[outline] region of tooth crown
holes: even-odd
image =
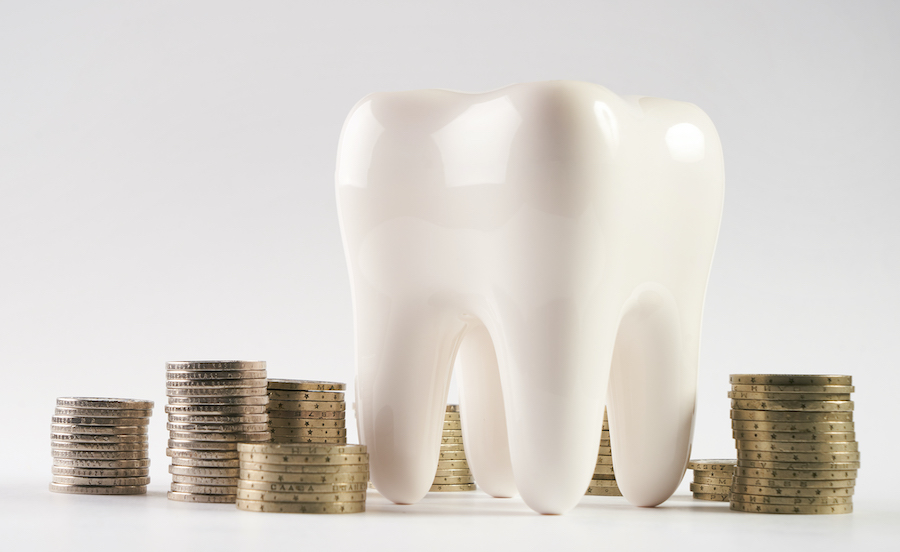
[[[360,437],[369,447],[373,481],[388,498],[401,503],[416,502],[428,489],[434,476],[449,374],[459,350],[463,428],[470,466],[478,484],[497,497],[519,492],[534,510],[557,513],[570,509],[585,492],[596,460],[603,409],[609,382],[610,424],[617,477],[624,496],[636,504],[647,505],[665,500],[680,480],[690,445],[703,298],[721,216],[724,182],[721,149],[715,128],[703,112],[691,104],[647,97],[620,97],[599,85],[564,81],[516,85],[479,95],[436,90],[373,94],[358,102],[346,120],[339,145],[336,175],[338,203],[353,292],[356,329]],[[646,459],[664,445],[666,462]]]

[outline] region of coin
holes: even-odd
[[[848,442],[829,442],[825,443],[805,442],[758,441],[736,441],[737,450],[750,451],[784,452],[820,453],[823,452],[854,452],[858,451],[858,443],[854,441]]]
[[[219,390],[227,388],[230,389],[253,388],[266,388],[265,378],[257,379],[241,378],[238,379],[168,379],[166,383],[167,390],[191,389],[195,390],[204,389],[210,389],[213,393],[218,394]]]
[[[149,459],[130,460],[101,460],[79,459],[56,458],[52,461],[54,466],[94,469],[104,468],[109,469],[118,469],[141,468],[147,467],[151,464]]]
[[[170,361],[166,363],[166,371],[243,371],[247,370],[258,371],[266,371],[266,361]]]
[[[612,474],[598,474],[594,473],[591,479],[595,481],[600,480],[609,480],[615,482],[615,476]]]
[[[598,474],[614,474],[613,465],[595,465],[593,473]]]
[[[335,454],[337,455],[366,453],[367,447],[363,445],[352,444],[348,445],[308,445],[298,444],[298,445],[254,443],[245,443],[238,446],[238,450],[242,453],[249,453],[283,455],[322,455]]]
[[[210,442],[238,442],[261,441],[267,441],[270,436],[269,431],[226,433],[204,432],[180,431],[169,431],[170,438],[174,440],[188,440]]]
[[[236,448],[232,450],[197,450],[178,448],[167,448],[166,451],[167,456],[174,458],[192,459],[201,460],[238,460],[238,454]]]
[[[172,405],[165,406],[165,412],[171,414],[194,415],[218,415],[216,416],[238,415],[267,414],[267,409],[266,402],[259,405],[221,405],[217,404],[201,405],[194,404]]]
[[[760,384],[769,385],[852,385],[852,376],[844,375],[793,375],[771,374],[751,374],[747,375],[730,375],[729,380],[730,384],[753,385]]]
[[[471,484],[475,483],[474,477],[470,475],[466,476],[452,476],[448,477],[440,476],[436,476],[433,481],[433,484],[438,485],[463,484]]]
[[[51,454],[52,458],[67,459],[92,460],[135,460],[147,458],[147,451],[90,451],[68,450],[51,450]]]
[[[851,393],[855,392],[854,386],[836,385],[751,385],[733,384],[732,390],[738,392],[784,393],[802,393],[806,394],[817,393],[825,394],[834,393]]]
[[[440,452],[464,452],[464,445],[461,443],[450,443],[452,444],[440,443]]]
[[[238,481],[238,477],[211,477],[176,475],[171,476],[173,483],[184,484],[199,486],[236,486]],[[214,493],[205,493],[209,495]]]
[[[699,477],[695,476],[693,480],[695,484],[707,485],[722,486],[730,486],[732,482],[732,477]]]
[[[168,439],[168,447],[172,449],[207,450],[237,451],[237,442],[215,441],[205,441],[178,439]]]
[[[306,418],[315,419],[345,419],[347,413],[343,410],[322,410],[318,411],[300,410],[278,410],[273,407],[268,412],[270,420],[278,418],[297,419],[302,419]]]
[[[602,446],[600,447],[599,448],[598,455],[607,456],[611,456],[611,447],[606,446]]]
[[[257,471],[263,471],[273,473],[325,474],[334,473],[368,473],[368,464],[348,464],[330,465],[312,464],[308,465],[304,464],[283,464],[279,463],[273,464],[266,463],[250,462],[242,460],[240,466],[242,470]]]
[[[177,424],[225,424],[268,423],[268,417],[266,414],[236,415],[190,415],[168,414],[168,421]]]
[[[463,440],[462,437],[442,437],[441,440],[441,444],[463,444]]]
[[[451,492],[474,491],[477,487],[473,482],[468,484],[464,484],[454,485],[448,484],[444,485],[442,484],[434,484],[430,487],[429,492]]]
[[[745,467],[775,469],[799,469],[803,470],[810,469],[824,469],[828,470],[857,469],[860,467],[860,462],[822,462],[818,463],[808,462],[781,462],[765,461],[741,460],[741,466]]]
[[[273,434],[270,442],[281,444],[346,444],[346,437],[335,438],[313,437],[292,436],[278,435]]]
[[[444,421],[443,424],[443,430],[461,430],[461,422],[457,421]]]
[[[617,482],[613,479],[592,479],[590,485],[593,486],[599,486],[618,487]]]
[[[743,485],[734,485],[733,492],[744,494],[771,496],[802,497],[841,496],[852,496],[855,490],[853,487],[831,488],[799,488],[770,487]]]
[[[843,514],[852,513],[853,509],[851,504],[824,505],[818,506],[780,505],[752,504],[733,502],[730,506],[731,510],[756,513],[795,514]]]
[[[268,397],[264,395],[258,396],[173,396],[167,394],[168,398],[169,406],[176,406],[180,405],[185,406],[209,406],[213,405],[220,406],[264,406],[268,404]],[[216,411],[225,412],[221,408]]]
[[[172,457],[171,462],[172,466],[212,468],[238,468],[240,464],[238,459],[225,459],[219,460]]]
[[[51,426],[51,433],[65,433],[85,435],[145,435],[147,432],[147,426],[88,426],[73,424],[65,424],[53,423]]]
[[[51,441],[56,442],[87,443],[119,444],[130,443],[146,443],[148,438],[147,434],[133,435],[100,435],[88,434],[88,435],[68,433],[51,433]]]
[[[167,430],[172,431],[212,432],[225,433],[251,433],[268,431],[268,423],[222,424],[179,423],[168,422],[166,425]]]
[[[740,503],[761,504],[788,505],[803,505],[807,506],[816,505],[843,504],[847,504],[852,502],[852,496],[828,496],[806,497],[792,497],[744,494],[732,493],[731,501]]]
[[[854,407],[853,401],[785,401],[763,400],[752,400],[732,399],[731,404],[733,409],[777,411],[822,412],[852,411]]]
[[[851,488],[855,486],[856,479],[834,480],[827,480],[769,479],[763,478],[741,477],[735,476],[733,483],[734,487],[740,485],[769,487],[776,488],[782,487],[785,488]]]
[[[269,418],[268,423],[271,428],[309,428],[324,429],[329,428],[342,429],[346,427],[346,419],[323,419],[301,418],[280,418]]]
[[[598,455],[597,463],[598,465],[603,464],[608,465],[612,465],[612,457],[610,456]]]
[[[692,470],[715,471],[723,471],[732,472],[737,462],[735,459],[725,459],[703,460],[695,459],[689,461],[687,467]]]
[[[728,502],[731,495],[730,493],[719,493],[715,494],[694,492],[692,496],[694,499],[714,501],[721,502]]]
[[[367,487],[367,481],[359,481],[343,483],[330,482],[320,483],[284,482],[266,482],[246,481],[242,479],[237,485],[238,489],[251,490],[262,492],[291,493],[319,493],[352,492],[366,491]]]
[[[284,502],[271,502],[237,499],[237,508],[245,511],[279,513],[331,514],[344,514],[365,512],[365,502],[304,503]]]
[[[283,435],[285,436],[300,435],[308,437],[330,437],[328,438],[346,437],[346,428],[317,428],[295,427],[276,427],[270,427],[271,435]]]
[[[460,410],[459,405],[453,404],[449,405],[446,405],[446,410],[444,410],[448,413],[459,413]]]
[[[730,476],[733,472],[736,465],[730,465],[730,469],[694,469],[693,473],[695,477],[726,477]]]
[[[760,400],[767,401],[771,400],[782,401],[819,401],[823,400],[832,401],[849,401],[851,398],[850,393],[778,393],[758,392],[728,391],[728,397],[733,399],[756,400]]]
[[[247,378],[248,379],[265,379],[266,375],[266,371],[262,370],[211,371],[210,370],[198,371],[182,370],[184,371],[174,370],[167,370],[166,377],[168,381],[175,380],[227,380]]]
[[[52,482],[57,484],[70,485],[114,486],[132,486],[147,485],[150,481],[150,477],[126,477],[116,478],[104,477],[98,478],[57,475],[53,475]]]
[[[855,441],[855,432],[808,432],[804,433],[784,432],[765,432],[753,430],[747,431],[741,430],[737,430],[732,432],[734,440],[749,441],[804,442],[850,442]]]
[[[236,487],[232,485],[198,485],[175,482],[170,484],[170,489],[175,492],[209,495],[230,495],[234,496],[236,492]]]
[[[460,421],[461,419],[459,413],[448,412],[444,414],[444,421]]]
[[[857,469],[837,470],[807,470],[785,469],[747,468],[738,466],[734,475],[741,477],[752,478],[777,479],[810,480],[840,480],[855,479],[857,476]]]
[[[113,409],[118,408],[134,410],[149,410],[153,408],[155,402],[146,400],[107,398],[71,397],[61,397],[56,399],[56,406],[60,407],[75,408],[102,408]]]
[[[279,390],[314,391],[340,391],[346,389],[346,383],[305,380],[268,379],[268,389]]]
[[[49,488],[52,492],[71,494],[106,495],[127,495],[146,494],[147,488],[145,485],[135,486],[101,486],[79,485],[68,485],[64,484],[50,483]]]
[[[149,447],[148,443],[85,443],[79,442],[51,440],[51,447],[56,450],[89,451],[98,451],[117,452],[126,451],[130,452],[139,451],[147,451]]]
[[[324,503],[347,502],[364,502],[366,499],[366,490],[354,492],[307,493],[283,493],[262,491],[243,489],[237,489],[237,498],[243,500],[256,500],[270,502],[301,503]]]
[[[239,475],[240,481],[239,485],[260,485],[267,486],[268,490],[279,490],[280,488],[272,487],[290,483],[311,484],[365,483],[368,479],[368,471],[360,472],[330,473],[274,473],[261,471],[241,469]],[[259,489],[260,487],[254,486],[249,488]]]
[[[66,424],[96,426],[128,427],[149,425],[150,418],[130,418],[88,417],[57,416],[52,416],[51,421],[58,424]]]
[[[746,431],[766,431],[777,432],[800,433],[837,432],[850,432],[855,431],[854,422],[825,422],[817,423],[777,422],[743,421],[733,420],[731,424],[733,430]]]
[[[585,494],[595,496],[622,496],[622,494],[618,487],[602,486],[598,486],[590,485]]]
[[[774,462],[856,462],[860,461],[860,452],[833,452],[811,453],[787,452],[776,452],[745,450],[737,450],[738,460],[776,461]]]
[[[744,421],[785,422],[819,423],[835,421],[836,422],[853,422],[853,412],[807,412],[773,411],[749,410],[731,409],[730,416],[733,420]]]
[[[458,476],[469,476],[472,472],[468,468],[452,469],[441,469],[439,468],[434,475],[439,476],[447,477]]]
[[[292,456],[272,454],[254,453],[248,453],[240,452],[239,457],[242,462],[259,463],[272,463],[286,465],[292,464],[297,465],[333,465],[368,464],[368,454],[364,453],[356,454],[344,454]]]
[[[208,477],[238,477],[239,468],[235,467],[221,467],[217,468],[209,467],[184,466],[170,465],[168,469],[169,473],[175,475],[207,478]]]
[[[148,409],[140,409],[136,410],[130,409],[81,408],[56,407],[54,410],[54,415],[59,416],[90,417],[130,418],[149,418],[152,414],[152,410]]]
[[[58,466],[52,466],[52,474],[56,475],[93,478],[93,477],[110,478],[137,477],[144,477],[149,475],[149,468],[115,469],[87,469]]]
[[[216,402],[224,398],[235,399],[247,399],[253,397],[263,398],[268,401],[266,390],[264,387],[185,387],[183,388],[166,388],[166,394],[169,399],[170,404],[179,404],[170,400],[174,398],[194,400],[202,398],[207,400],[203,403]],[[244,404],[256,404],[254,403],[241,403]]]
[[[345,401],[310,401],[282,400],[271,400],[269,404],[269,410],[298,411],[320,411],[324,412],[337,411],[344,411],[346,407]]]
[[[731,485],[710,485],[695,483],[690,483],[690,490],[697,493],[716,494],[727,494],[731,492]]]
[[[170,491],[166,493],[169,500],[186,502],[201,503],[234,503],[236,499],[236,495],[211,495],[187,493],[183,492]]]
[[[339,401],[343,402],[346,395],[342,392],[297,391],[284,391],[269,389],[268,393],[271,402],[278,400],[301,401],[323,401],[330,402]]]
[[[455,450],[446,450],[446,451],[442,449],[439,456],[441,460],[467,460],[465,453],[462,449],[454,451]]]

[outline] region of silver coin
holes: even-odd
[[[137,410],[148,410],[152,409],[154,405],[154,401],[131,399],[107,398],[81,397],[61,397],[56,399],[56,406],[60,407],[75,408],[105,408],[109,409],[118,408]]]
[[[191,458],[171,457],[171,463],[173,466],[192,467],[215,468],[237,468],[241,465],[239,459],[222,459],[218,460],[214,459],[199,459]]]
[[[56,458],[52,461],[54,466],[79,468],[88,469],[121,469],[142,468],[150,466],[150,459],[128,460],[97,460],[75,459]]]
[[[147,458],[147,451],[90,451],[68,450],[63,450],[51,449],[51,456],[54,458],[67,459],[92,460],[137,460]]]
[[[211,404],[207,405],[185,404],[180,405],[169,405],[165,406],[165,412],[170,414],[193,415],[214,415],[218,416],[239,415],[266,414],[267,408],[266,404],[258,405],[223,405]]]
[[[228,495],[216,495],[198,494],[172,491],[167,492],[167,497],[169,500],[185,502],[200,503],[234,503],[236,500],[236,495],[232,494]]]
[[[146,442],[140,443],[85,443],[69,441],[63,441],[51,440],[51,449],[58,450],[89,451],[97,451],[120,452],[147,451],[150,445]]]
[[[202,441],[178,439],[168,439],[168,447],[171,449],[185,449],[199,451],[204,450],[227,451],[237,451],[237,442],[211,441]]]
[[[128,477],[144,477],[149,476],[149,468],[111,469],[88,469],[52,466],[52,475],[83,477],[117,478]]]
[[[141,435],[147,433],[147,426],[88,426],[73,424],[63,424],[53,423],[51,426],[51,433],[65,433],[89,435]]]
[[[123,418],[101,417],[85,417],[63,416],[54,416],[50,419],[53,423],[79,425],[96,426],[109,426],[118,427],[145,426],[149,425],[150,418]]]
[[[167,389],[207,389],[217,390],[227,388],[231,389],[246,388],[266,388],[266,382],[265,378],[258,378],[254,379],[246,378],[238,379],[168,379],[166,383]]]
[[[167,381],[178,380],[225,380],[246,378],[253,379],[266,378],[266,371],[241,370],[233,371],[220,371],[214,370],[192,371],[167,370],[166,375]]]
[[[223,406],[264,406],[268,404],[268,398],[265,394],[260,396],[169,396],[168,401],[170,406],[208,406],[212,405]],[[226,412],[222,409],[217,409],[213,411]]]
[[[188,424],[192,423],[201,424],[224,424],[247,423],[266,423],[269,417],[265,414],[231,415],[201,415],[193,414],[189,415],[173,414],[168,414],[168,421],[173,423]]]
[[[297,390],[320,391],[340,391],[346,389],[346,384],[339,382],[332,382],[305,380],[269,379],[268,388],[275,390]]]
[[[228,468],[216,468],[192,466],[184,466],[170,465],[168,469],[169,473],[175,475],[182,476],[201,477],[205,478],[210,477],[230,477],[237,478],[240,470],[236,467]]]
[[[247,370],[260,371],[266,371],[266,361],[235,361],[170,361],[166,363],[167,371],[241,371]]]
[[[235,398],[239,397],[243,398],[250,397],[267,397],[267,393],[265,387],[189,387],[185,388],[166,388],[166,394],[170,399],[169,404],[178,404],[170,398],[189,398],[191,399],[201,397],[217,399],[231,397]]]
[[[172,475],[172,479],[173,483],[201,486],[233,486],[237,485],[238,479],[237,477],[204,477],[194,476]],[[214,493],[206,493],[210,495]]]
[[[238,454],[236,449],[223,451],[217,450],[195,450],[179,448],[166,448],[166,455],[174,459],[193,459],[199,461],[211,461],[238,460]]]
[[[73,433],[51,433],[51,441],[61,441],[77,443],[103,443],[110,444],[133,443],[146,443],[148,439],[147,434],[129,435],[100,435],[88,434],[88,435]]]
[[[54,415],[61,416],[74,416],[124,418],[148,418],[152,416],[152,410],[148,409],[116,409],[94,408],[80,408],[56,407],[54,410]]]
[[[64,485],[80,485],[103,486],[131,486],[148,485],[150,482],[150,477],[95,478],[91,477],[82,477],[55,475],[52,478],[52,483]]]
[[[50,491],[59,493],[72,494],[111,495],[125,495],[146,494],[147,486],[98,486],[76,485],[66,485],[50,483]]]
[[[199,495],[229,495],[234,496],[236,492],[236,487],[232,485],[213,485],[209,486],[178,483],[173,482],[170,487],[171,491],[175,492],[196,494]]]
[[[167,430],[172,431],[209,432],[224,433],[239,433],[268,431],[268,427],[267,423],[224,424],[175,423],[170,422],[166,424]]]
[[[267,394],[269,395],[271,401],[279,400],[298,401],[338,401],[343,402],[345,398],[343,392],[328,392],[306,391],[282,391],[269,389]]]
[[[236,442],[267,441],[270,437],[269,431],[254,432],[221,433],[209,432],[175,431],[169,431],[170,438],[176,440],[188,440],[212,442],[213,441]]]

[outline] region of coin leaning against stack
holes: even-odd
[[[129,399],[61,397],[57,399],[51,427],[51,450],[53,461],[51,491],[70,494],[125,495],[145,494],[150,480],[147,430],[154,405],[153,401]]]
[[[704,500],[723,502],[729,502],[731,498],[732,479],[737,461],[729,459],[730,460],[690,460],[687,467],[694,471],[694,479],[690,486],[694,498]]]
[[[269,440],[266,386],[266,364],[262,361],[201,361],[197,362],[167,362],[168,425],[169,437],[167,455],[171,457],[169,471],[172,475],[171,489],[167,496],[171,500],[187,502],[220,503],[234,503],[236,499],[239,464],[237,445],[241,442],[264,442]]]
[[[787,514],[840,514],[852,512],[852,499],[860,458],[853,422],[852,377],[841,375],[731,375],[732,391],[728,394],[732,401],[731,419],[738,457],[732,485],[731,510],[745,512]]]
[[[368,475],[368,456],[365,445],[293,444],[275,443],[261,444],[240,443],[238,447],[240,464],[239,479],[237,483],[237,507],[242,510],[257,512],[326,514],[360,513],[365,511]]]
[[[430,489],[431,492],[449,492],[474,491],[476,487],[474,477],[468,466],[463,443],[459,405],[447,405],[444,416],[440,454],[437,469],[433,483]]]
[[[269,401],[268,405],[269,425],[271,433],[271,441],[275,443],[346,444],[346,428],[345,424],[346,406],[344,395],[345,383],[316,381],[277,379],[269,379],[267,384]]]
[[[591,482],[585,494],[599,496],[623,496],[617,485],[613,469],[607,412],[605,408],[598,457]]]

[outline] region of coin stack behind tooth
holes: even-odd
[[[145,494],[149,480],[149,466],[147,430],[154,402],[144,400],[101,398],[58,398],[51,426],[51,449],[53,460],[51,492],[75,494],[116,495]]]
[[[736,460],[691,460],[688,464],[688,468],[694,470],[694,480],[690,486],[694,499],[724,502],[730,502],[732,479],[736,464]]]
[[[365,445],[293,444],[255,444],[243,443],[238,445],[240,468],[237,495],[237,507],[242,510],[261,512],[327,514],[357,513],[365,511],[368,474],[368,456]]]
[[[268,411],[272,442],[279,443],[334,444],[346,444],[345,410],[344,391],[346,387],[344,383],[315,381],[276,379],[268,379],[268,394],[269,398]]]
[[[214,503],[234,503],[237,495],[238,457],[237,446],[238,442],[263,442],[269,440],[270,435],[267,423],[266,364],[261,361],[216,361],[210,362],[167,362],[168,427],[170,432],[167,453],[173,460],[169,468],[173,480],[168,498],[176,501]]]
[[[476,487],[474,479],[468,465],[464,450],[459,409],[459,405],[447,405],[444,417],[440,455],[436,474],[430,492],[445,492],[474,491]]]
[[[852,499],[860,457],[854,431],[853,406],[850,395],[854,390],[851,376],[829,375],[732,375],[730,379],[732,386],[729,396],[732,400],[731,419],[738,456],[732,487],[731,509],[744,512],[787,514],[839,514],[852,512]]]
[[[600,445],[597,462],[592,480],[585,494],[587,495],[608,496],[623,496],[617,485],[613,468],[609,432],[608,419],[606,409],[604,414]]]

